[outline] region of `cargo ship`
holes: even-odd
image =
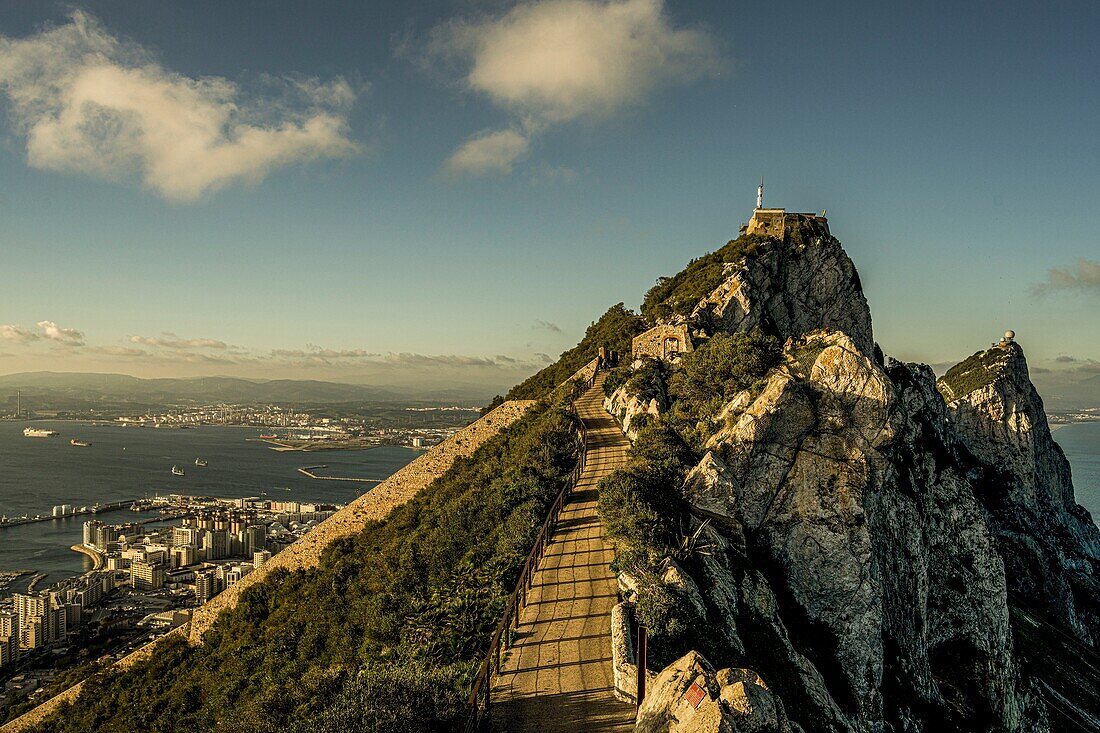
[[[24,429],[23,433],[25,437],[42,438],[51,437],[55,437],[59,435],[58,432],[51,430],[28,427]]]

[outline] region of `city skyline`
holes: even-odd
[[[636,306],[653,280],[724,244],[751,213],[759,177],[766,178],[765,205],[828,212],[831,228],[857,264],[885,353],[939,365],[964,358],[1012,327],[1038,370],[1062,370],[1068,378],[1100,373],[1100,345],[1080,335],[1100,331],[1100,265],[1096,254],[1097,140],[1090,128],[1100,102],[1080,90],[1100,69],[1089,42],[1100,8],[1072,2],[1062,14],[1011,2],[994,8],[929,5],[901,10],[860,3],[840,10],[799,2],[760,7],[650,0],[542,0],[525,4],[440,2],[352,10],[324,2],[277,14],[256,3],[19,5],[0,8],[0,235],[6,295],[0,315],[0,373],[43,370],[121,372],[143,377],[215,375],[308,378],[383,384],[463,382],[505,387],[556,358],[612,303]]]

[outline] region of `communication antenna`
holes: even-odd
[[[763,208],[762,206],[764,186],[764,180],[762,176],[760,184],[758,187],[757,195],[756,208],[759,209]]]

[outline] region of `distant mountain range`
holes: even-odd
[[[229,377],[163,378],[145,379],[122,374],[48,372],[26,372],[0,376],[0,403],[14,401],[16,391],[20,392],[26,406],[70,409],[81,403],[160,405],[218,402],[241,403],[296,403],[389,402],[441,403],[453,401],[474,402],[486,401],[492,396],[481,389],[474,389],[461,385],[454,388],[416,392],[401,388],[368,386],[324,381],[287,379],[257,380]]]
[[[1033,380],[1046,408],[1055,411],[1070,411],[1091,408],[1100,408],[1100,374],[1080,379],[1067,378],[1066,376],[1036,372],[1033,376]]]

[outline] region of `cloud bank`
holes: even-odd
[[[130,335],[122,343],[88,344],[82,331],[43,319],[34,330],[13,324],[0,325],[0,341],[9,344],[15,353],[1,355],[18,358],[36,368],[59,369],[59,355],[65,358],[65,368],[109,366],[127,371],[176,376],[183,374],[236,374],[244,376],[271,375],[281,377],[292,375],[340,378],[384,378],[392,380],[417,379],[493,381],[508,384],[544,366],[550,357],[540,353],[521,357],[506,355],[485,356],[372,351],[361,348],[332,348],[311,344],[299,349],[276,349],[265,351],[232,345],[222,340],[208,337],[185,337],[166,330],[157,336]]]
[[[113,37],[92,16],[74,10],[68,23],[19,40],[0,36],[0,92],[9,98],[14,129],[25,138],[28,165],[44,170],[79,173],[110,180],[136,179],[167,200],[188,202],[240,180],[257,181],[276,167],[312,159],[347,156],[359,148],[348,136],[348,111],[356,96],[346,80],[266,80],[270,93],[265,97],[247,95],[234,83],[222,77],[191,78],[164,68],[142,46]]]
[[[37,323],[38,331],[31,330],[17,325],[5,324],[0,326],[0,340],[22,344],[44,341],[65,346],[84,346],[84,333],[76,329],[62,327],[52,321],[42,320]]]
[[[487,96],[493,104],[515,116],[516,123],[496,132],[479,133],[457,149],[444,165],[446,171],[478,174],[510,172],[512,164],[527,151],[533,137],[549,127],[583,117],[602,118],[644,102],[659,87],[688,83],[715,73],[722,66],[717,41],[704,29],[675,27],[665,12],[663,0],[539,0],[521,3],[500,14],[457,20],[435,27],[427,43],[427,63],[451,63],[462,69],[463,83],[468,90]]]
[[[1047,281],[1032,286],[1032,292],[1038,296],[1060,291],[1081,292],[1100,294],[1100,262],[1080,257],[1075,264],[1067,268],[1051,268],[1047,274]]]

